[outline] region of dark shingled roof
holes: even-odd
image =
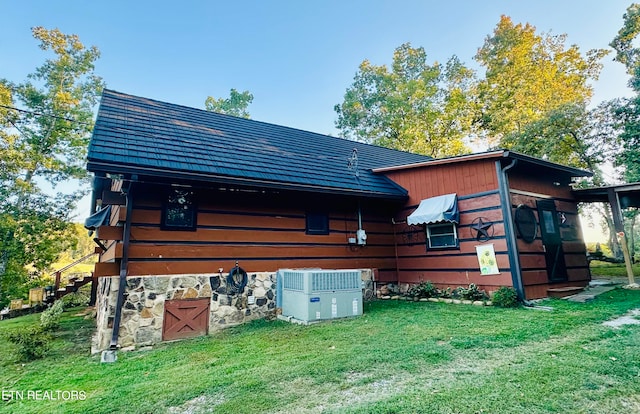
[[[125,94],[104,89],[88,155],[88,170],[95,172],[136,174],[285,189],[293,189],[386,198],[398,198],[406,196],[406,191],[381,174],[372,173],[371,169],[427,161],[430,157],[408,153],[286,127],[206,111]],[[355,147],[358,151],[359,178],[348,168],[347,161]]]

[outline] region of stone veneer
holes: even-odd
[[[210,298],[209,333],[252,320],[275,317],[276,313],[276,272],[258,272],[248,274],[247,284],[243,292],[234,294],[227,289],[226,274],[192,274],[134,277],[127,277],[124,306],[122,311],[118,343],[119,348],[129,349],[156,344],[162,341],[162,332],[165,300]],[[92,353],[108,349],[111,339],[119,286],[119,276],[99,277],[96,306],[96,316],[97,328],[92,341]],[[373,289],[373,271],[369,269],[361,269],[363,288]]]
[[[162,332],[165,300],[210,298],[209,333],[251,320],[271,317],[275,316],[276,305],[275,300],[276,272],[248,273],[248,280],[243,292],[234,294],[227,290],[226,274],[192,274],[157,276],[127,277],[124,306],[122,311],[118,343],[119,347],[126,348],[152,345],[162,341]],[[92,353],[108,349],[112,335],[119,284],[118,276],[99,278],[96,311],[97,329],[92,342]]]

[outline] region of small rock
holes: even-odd
[[[390,299],[393,300],[398,300],[401,298],[397,295],[393,295],[395,296],[391,296]]]
[[[473,305],[478,306],[484,306],[484,302],[482,301],[475,301],[474,300]]]
[[[433,302],[440,302],[440,299],[438,298],[428,298],[428,301]]]
[[[188,287],[186,291],[184,293],[182,297],[182,299],[190,299],[197,298],[198,296],[198,292],[195,288],[191,287]]]

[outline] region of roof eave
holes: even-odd
[[[329,194],[354,196],[359,197],[382,199],[397,201],[405,200],[408,196],[408,192],[401,187],[395,185],[393,186],[398,192],[390,193],[343,188],[313,185],[309,184],[293,183],[253,179],[220,175],[181,171],[168,171],[150,167],[130,166],[97,161],[88,161],[87,166],[87,170],[95,173],[100,172],[115,174],[132,174],[163,178],[170,178],[184,180],[189,180],[229,185],[250,186],[274,189],[314,192]],[[390,180],[390,184],[395,184]]]
[[[426,161],[418,163],[372,169],[374,173],[382,173],[417,168],[479,160],[503,158],[515,159],[547,168],[564,172],[574,177],[588,177],[593,176],[592,172],[551,162],[512,151],[506,150],[498,150],[494,151],[457,156]]]
[[[547,168],[561,171],[566,173],[574,177],[589,177],[594,176],[592,172],[548,161],[538,158],[533,157],[523,154],[511,151],[503,151],[503,157],[507,158],[520,160]]]

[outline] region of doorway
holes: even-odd
[[[542,241],[544,247],[547,273],[549,282],[559,282],[567,280],[567,274],[564,253],[562,246],[562,240],[559,227],[557,211],[553,200],[537,200],[538,217],[541,231]]]

